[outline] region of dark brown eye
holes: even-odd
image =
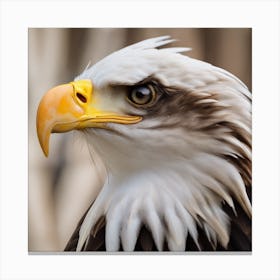
[[[156,93],[154,89],[151,85],[140,85],[133,88],[132,89],[129,93],[128,96],[128,100],[135,105],[140,106],[148,105],[152,103],[155,99],[156,97]]]

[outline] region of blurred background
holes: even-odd
[[[192,51],[186,54],[191,57],[206,61],[229,71],[239,78],[251,89],[251,29],[245,28],[181,28],[177,29],[155,28],[93,28],[89,29],[79,28],[30,28],[29,33],[29,52],[28,56],[29,64],[28,74],[29,84],[28,90],[29,94],[29,188],[28,203],[29,251],[62,251],[75,228],[77,223],[103,185],[104,177],[103,167],[101,161],[98,171],[92,161],[86,143],[81,135],[76,131],[63,134],[56,134],[51,136],[49,157],[45,158],[37,140],[36,129],[36,113],[40,100],[45,92],[56,85],[69,82],[85,69],[89,62],[93,64],[107,55],[123,47],[141,40],[162,35],[170,35],[179,41],[171,44],[173,46],[191,47]]]

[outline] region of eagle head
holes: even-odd
[[[190,237],[200,249],[200,231],[216,249],[217,243],[226,249],[230,241],[233,217],[237,215],[237,205],[250,219],[251,213],[251,204],[246,191],[251,185],[251,96],[246,86],[236,77],[225,70],[181,54],[190,49],[184,48],[158,48],[174,41],[165,36],[146,40],[124,48],[109,55],[82,73],[71,82],[51,89],[43,98],[39,106],[37,116],[37,130],[40,143],[44,153],[48,155],[50,133],[66,132],[75,129],[83,132],[92,149],[99,154],[108,170],[108,179],[83,219],[79,230],[76,250],[83,250],[89,243],[90,236],[102,217],[104,217],[105,241],[106,250],[115,251],[120,250],[133,251],[141,233],[141,229],[144,225],[150,233],[157,250],[163,250],[166,245],[168,250],[179,251],[187,250],[187,241]],[[235,215],[228,215],[229,208]]]

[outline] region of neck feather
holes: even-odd
[[[218,242],[226,247],[229,240],[230,223],[228,217],[222,208],[223,203],[227,203],[234,211],[233,197],[242,206],[249,216],[251,215],[251,206],[246,193],[244,183],[236,167],[224,158],[202,152],[188,158],[179,156],[171,158],[162,151],[156,154],[161,155],[161,161],[157,157],[152,158],[145,154],[139,160],[139,156],[132,158],[126,156],[133,154],[129,150],[127,154],[119,150],[106,150],[106,154],[111,156],[107,160],[112,164],[108,167],[115,172],[110,172],[106,183],[88,212],[82,224],[77,250],[81,250],[83,246],[87,241],[92,228],[101,216],[106,216],[106,251],[118,251],[121,242],[124,251],[133,251],[136,243],[141,226],[145,225],[151,232],[158,250],[162,250],[164,241],[166,241],[170,250],[175,251],[184,251],[186,239],[189,234],[198,246],[198,227],[202,228],[211,243],[215,246]],[[99,142],[96,137],[95,143]],[[111,143],[108,148],[112,149]]]

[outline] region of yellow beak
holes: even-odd
[[[139,122],[142,118],[139,116],[119,115],[115,113],[98,110],[96,107],[96,101],[94,98],[93,86],[90,80],[79,80],[68,84],[64,84],[53,88],[46,93],[40,102],[37,113],[37,133],[41,147],[45,155],[48,156],[49,148],[49,142],[50,134],[53,133],[66,132],[75,129],[80,129],[92,127],[106,128],[106,123],[112,123],[131,124]]]

